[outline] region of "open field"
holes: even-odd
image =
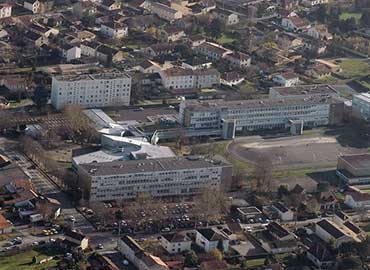
[[[229,43],[232,43],[235,39],[228,36],[224,34],[223,33],[221,37],[217,39],[217,42],[222,45]]]
[[[364,61],[360,59],[343,59],[339,64],[343,71],[342,74],[347,77],[362,77],[367,75],[370,73],[369,64]]]
[[[10,256],[4,257],[0,257],[0,270],[40,270],[49,269],[57,266],[58,261],[54,259],[42,264],[33,264],[32,261],[33,257],[36,256],[38,262],[50,256],[57,255],[52,252],[48,252],[45,248],[45,250],[40,249],[38,250],[34,250],[23,252]]]
[[[341,19],[339,20],[346,20],[351,18],[355,18],[358,23],[359,18],[360,19],[362,15],[361,13],[356,13],[344,12],[346,13],[342,13],[339,18]]]

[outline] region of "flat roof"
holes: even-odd
[[[107,79],[105,80],[126,78],[127,79],[131,78],[127,73],[121,72],[107,72],[105,73],[101,73],[81,74],[72,74],[55,76],[54,78],[59,81],[71,81],[90,80],[102,80]]]
[[[133,109],[124,109],[117,111],[105,111],[109,114],[110,114],[113,119],[118,122],[123,121],[130,121],[132,120],[140,122],[151,122],[151,118],[156,115],[178,115],[178,113],[176,109],[168,105],[164,107],[145,107]]]
[[[269,88],[277,92],[282,96],[297,95],[314,95],[327,94],[334,95],[332,94],[337,94],[337,92],[333,86],[326,84],[320,84],[318,85],[300,85],[289,87],[273,87]]]
[[[370,154],[357,154],[353,155],[345,155],[339,157],[355,169],[370,169]]]
[[[279,98],[259,99],[254,100],[250,99],[246,100],[236,100],[232,101],[218,100],[203,101],[185,100],[186,108],[200,110],[204,110],[204,111],[217,109],[220,110],[225,110],[238,108],[245,109],[259,108],[280,107],[284,105],[304,105],[329,104],[338,102],[342,102],[340,100],[328,95],[307,95],[301,96]]]
[[[92,163],[79,165],[91,175],[95,176],[114,175],[124,174],[141,173],[151,172],[170,171],[193,169],[216,167],[231,166],[224,162],[216,160],[208,159],[201,157],[175,157],[154,159],[119,161],[108,162],[100,163]]]

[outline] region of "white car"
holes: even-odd
[[[123,265],[127,265],[125,266],[129,265],[129,264],[128,260],[123,260]]]

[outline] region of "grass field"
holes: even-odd
[[[342,13],[339,18],[341,19],[339,20],[346,20],[351,18],[355,18],[357,22],[361,17],[363,15],[360,13],[354,13],[344,12],[346,13]]]
[[[45,251],[41,251],[31,250],[32,251],[23,252],[12,256],[4,257],[0,257],[0,270],[44,270],[52,268],[57,266],[57,260],[52,260],[48,262],[41,264],[32,264],[32,260],[35,255],[38,261],[42,260],[50,256],[55,255]]]
[[[255,267],[259,266],[264,265],[265,259],[254,259],[250,260],[247,260],[247,266],[250,267]]]
[[[368,75],[370,72],[369,65],[365,62],[359,59],[345,59],[341,61],[340,66],[341,67],[343,71],[343,75],[347,77],[362,77]]]
[[[236,39],[233,39],[233,38],[226,36],[228,35],[222,34],[222,36],[221,37],[217,39],[217,42],[222,45],[224,44],[231,43]]]

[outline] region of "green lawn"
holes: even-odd
[[[255,267],[259,266],[264,265],[265,259],[261,258],[262,259],[257,259],[247,260],[247,266],[250,267]]]
[[[362,77],[367,75],[370,73],[369,64],[368,64],[362,60],[358,59],[345,59],[341,61],[340,66],[341,67],[343,71],[343,75],[347,77]]]
[[[217,43],[221,44],[221,45],[229,43],[232,43],[235,39],[228,36],[224,34],[223,33],[221,37],[217,39]]]
[[[48,262],[41,264],[32,264],[32,260],[33,256],[36,256],[38,261],[39,261],[53,255],[52,253],[44,252],[33,250],[25,252],[6,257],[0,257],[0,270],[44,270],[52,268],[57,266],[57,260],[52,260]]]
[[[361,17],[363,15],[360,13],[354,13],[344,12],[346,13],[342,13],[339,18],[341,19],[339,20],[346,20],[350,18],[355,18],[357,22]]]
[[[242,94],[256,94],[257,92],[256,87],[250,82],[246,81],[242,83],[239,87],[239,92]]]

